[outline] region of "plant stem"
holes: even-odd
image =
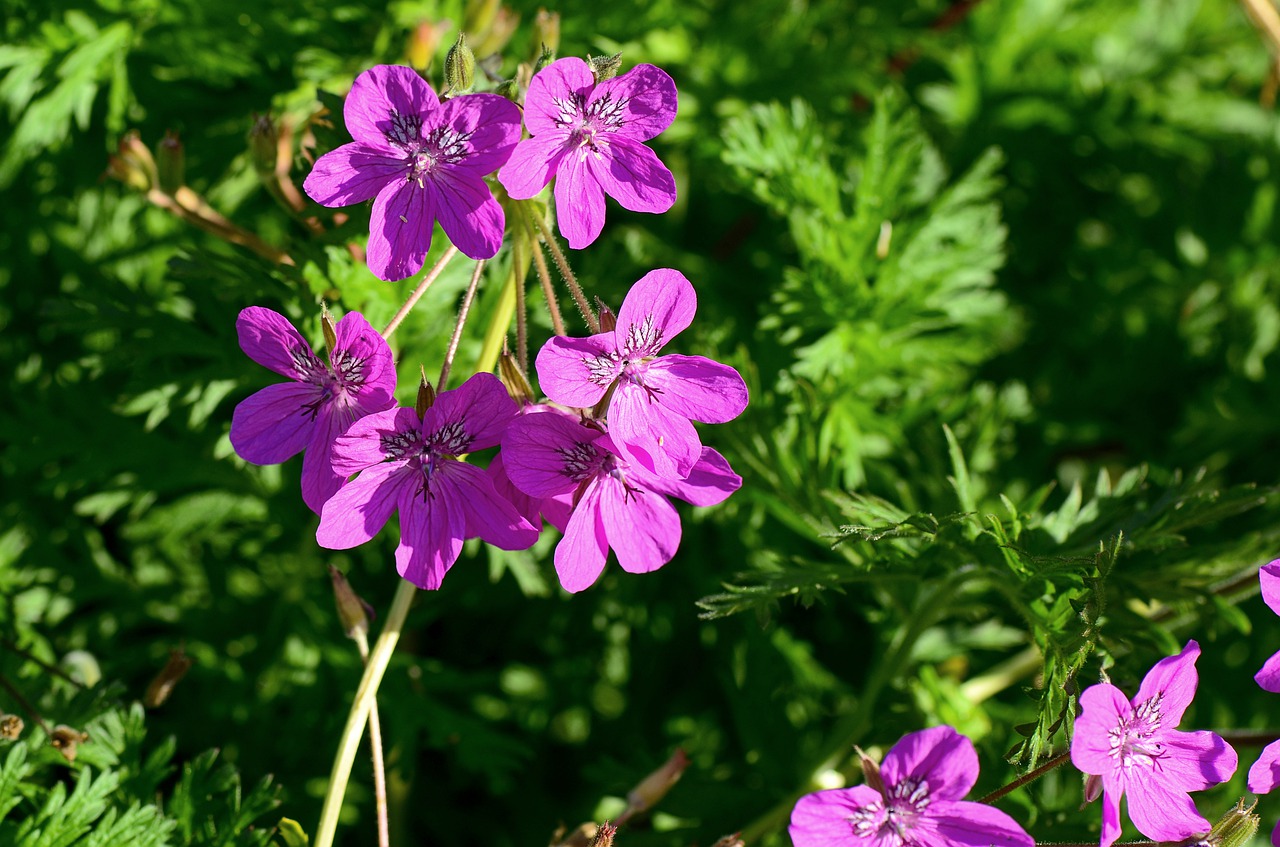
[[[0,638],[0,645],[22,657],[38,665],[46,671],[80,688],[85,688],[84,684],[56,666],[48,663],[16,643],[6,638]]]
[[[545,259],[538,243],[540,239],[531,221],[532,215],[522,203],[520,207],[525,227],[533,244],[532,257],[535,264],[551,319],[554,333],[558,336],[567,336],[564,324]]]
[[[422,281],[392,318],[381,333],[388,340],[426,291],[436,280],[449,262],[459,250],[451,244],[436,263],[424,277]]]
[[[517,363],[522,373],[527,375],[528,369],[527,299],[525,281],[527,274],[515,274],[515,268],[527,265],[522,254],[528,243],[526,239],[516,238],[513,245],[513,274],[514,290],[516,297],[516,349]]]
[[[1069,761],[1071,753],[1067,751],[1052,758],[1033,770],[1015,779],[1006,785],[981,798],[977,802],[991,804],[1020,787],[1034,780]]]
[[[462,301],[453,333],[448,346],[436,389],[437,394],[444,391],[451,368],[478,284],[487,260],[477,260],[467,291]]]
[[[1215,733],[1233,745],[1250,746],[1265,746],[1280,739],[1280,732],[1274,731],[1268,732],[1264,731],[1228,730]]]
[[[600,332],[600,325],[582,289],[570,268],[566,258],[554,236],[550,231],[542,217],[537,215],[529,215],[541,233],[542,239],[550,251],[586,323],[592,334]]]
[[[406,580],[401,580],[395,594],[383,628],[370,654],[338,746],[314,842],[315,847],[332,847],[340,811],[361,736],[375,699],[377,690],[399,638],[411,604],[417,592],[416,586]]]
[[[45,732],[46,736],[53,737],[53,733],[49,726],[43,718],[17,688],[4,676],[0,674],[0,684],[18,704],[21,709]]]
[[[390,843],[388,823],[386,777],[379,713],[375,697],[371,703],[368,719],[371,754],[374,774],[375,800],[379,847],[389,847]],[[366,633],[363,628],[356,628],[353,636],[363,663],[367,666],[370,652]]]
[[[265,259],[274,263],[293,266],[295,262],[287,253],[268,244],[255,234],[235,225],[214,210],[196,193],[183,185],[172,196],[157,188],[151,188],[145,196],[149,202],[188,223],[223,240],[243,246]]]

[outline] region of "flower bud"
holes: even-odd
[[[11,714],[0,714],[0,738],[7,740],[15,740],[19,738],[25,724],[19,716]]]
[[[864,783],[882,795],[886,795],[886,789],[878,763],[872,759],[859,747],[854,748],[859,758],[863,772]]]
[[[117,179],[129,187],[142,192],[148,191],[158,183],[159,178],[155,161],[149,149],[140,139],[139,134],[135,131],[128,131],[120,140],[117,153],[109,157],[106,175]]]
[[[560,36],[560,16],[558,12],[550,12],[541,7],[536,14],[533,25],[534,29],[532,43],[539,46],[536,61],[540,64],[544,56],[549,56],[552,60],[559,46]]]
[[[599,315],[600,332],[613,332],[616,327],[616,314],[597,296],[596,303]]]
[[[1252,805],[1246,807],[1242,797],[1233,809],[1229,811],[1214,824],[1206,840],[1211,847],[1244,847],[1253,837],[1259,828],[1260,818],[1254,813],[1257,803],[1256,798]]]
[[[192,665],[192,661],[185,653],[182,648],[171,649],[167,663],[152,680],[144,693],[143,704],[148,708],[157,708],[166,701],[179,681],[184,677]]]
[[[450,49],[445,60],[444,75],[447,91],[451,96],[468,92],[474,87],[476,62],[475,56],[470,47],[467,46],[465,33],[460,32],[457,41]]]
[[[331,315],[326,306],[322,306],[322,310],[321,321],[323,334],[325,341],[327,350],[331,352],[336,348],[337,342],[335,325]]]
[[[590,843],[589,847],[612,847],[615,835],[618,827],[605,820],[597,830]]]
[[[659,768],[647,776],[627,794],[628,813],[634,814],[645,811],[653,807],[679,779],[690,762],[683,749],[677,748],[670,758]]]
[[[270,114],[266,113],[259,115],[255,115],[248,134],[248,143],[254,168],[260,176],[274,175],[277,163],[279,133]]]
[[[504,348],[499,358],[498,367],[498,376],[512,398],[520,408],[534,403],[533,390],[526,376],[510,352]]]
[[[475,52],[482,57],[492,57],[501,52],[509,42],[518,27],[520,16],[505,7],[499,7],[489,27],[481,36],[476,39]]]
[[[500,82],[494,87],[493,92],[519,105],[519,86],[516,78],[511,78]]]
[[[434,388],[427,378],[425,373],[425,369],[420,366],[420,372],[421,376],[415,405],[415,409],[420,419],[425,417],[426,411],[434,404],[436,396]]]
[[[185,184],[185,159],[183,146],[177,134],[167,130],[164,139],[160,142],[157,152],[158,184],[161,190],[168,194],[173,194]]]
[[[1103,789],[1102,778],[1098,775],[1087,775],[1085,778],[1083,791],[1085,804],[1091,803],[1097,800],[1101,795]]]
[[[621,52],[611,56],[595,57],[588,56],[588,63],[597,84],[613,77],[617,74],[621,64]]]
[[[734,833],[723,837],[714,842],[713,847],[745,847],[745,843],[741,837],[741,833]]]
[[[478,33],[484,32],[489,28],[497,14],[500,4],[500,0],[468,0],[465,9],[463,31]]]
[[[428,21],[423,21],[416,26],[411,33],[406,48],[406,56],[410,65],[421,73],[425,73],[430,67],[442,36],[444,27]]]
[[[368,633],[370,620],[375,616],[372,607],[355,593],[343,574],[330,563],[329,568],[339,618],[348,637],[355,638],[361,633]]]
[[[78,744],[87,743],[90,739],[89,735],[64,724],[60,724],[53,729],[50,741],[51,745],[56,749],[68,763],[73,763],[78,754]]]

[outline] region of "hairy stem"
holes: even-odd
[[[459,310],[458,317],[447,350],[436,389],[437,393],[443,392],[446,387],[448,377],[461,337],[486,261],[482,259],[477,261],[467,290]]]
[[[450,245],[436,263],[424,277],[422,281],[392,318],[381,333],[388,340],[430,286],[434,283],[450,260],[459,252],[455,246]]]
[[[533,216],[525,206],[520,205],[521,215],[525,226],[533,245],[532,256],[540,281],[551,319],[554,333],[558,336],[563,336],[567,335],[546,262],[539,245],[539,235],[535,230],[531,220]]]
[[[1020,787],[1042,776],[1052,770],[1064,764],[1070,760],[1070,750],[1052,758],[1033,770],[1013,780],[1009,783],[981,798],[978,802],[990,804],[1010,793]]]
[[[516,239],[513,246],[513,278],[515,283],[514,290],[516,297],[516,350],[517,362],[522,373],[528,374],[528,339],[527,316],[527,301],[525,281],[526,274],[514,274],[515,268],[527,264],[522,261],[524,251],[528,242],[523,239]]]
[[[591,333],[596,335],[600,330],[600,325],[580,285],[571,270],[564,254],[554,236],[540,215],[529,215],[539,230],[543,241],[547,246],[571,293]]]
[[[379,714],[375,697],[371,702],[368,720],[372,762],[374,775],[375,801],[379,847],[389,847],[390,843],[388,822],[386,776]],[[362,660],[367,667],[370,652],[366,633],[363,628],[356,628],[353,636]]]

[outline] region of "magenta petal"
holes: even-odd
[[[1264,690],[1275,693],[1280,693],[1280,652],[1276,652],[1268,659],[1254,677],[1258,685]]]
[[[1104,794],[1102,800],[1102,821],[1100,847],[1110,847],[1120,836],[1122,832],[1119,810],[1120,802],[1123,796],[1123,785],[1113,791],[1104,789]]]
[[[651,64],[640,64],[623,74],[600,83],[591,95],[588,106],[604,98],[623,103],[622,122],[617,135],[640,141],[651,139],[669,127],[676,117],[678,102],[676,83],[665,71]]]
[[[459,452],[469,452],[497,446],[508,426],[516,417],[517,407],[498,378],[490,373],[479,373],[472,376],[456,389],[441,392],[423,417],[422,430],[427,439],[446,431],[460,433],[465,440]]]
[[[272,384],[243,400],[234,410],[230,434],[232,446],[241,458],[254,464],[264,465],[280,463],[302,451],[307,445],[315,428],[315,421],[312,411],[306,407],[321,398],[321,389],[314,385],[292,382]]]
[[[1280,560],[1275,560],[1262,567],[1259,574],[1262,598],[1274,613],[1280,615]]]
[[[356,395],[356,404],[364,412],[381,411],[394,404],[394,392],[396,385],[396,373],[393,354],[385,338],[373,328],[359,312],[348,312],[335,325],[336,344],[329,356],[333,372],[340,374],[353,359],[360,364],[360,385]]]
[[[1251,767],[1248,774],[1248,790],[1256,794],[1267,794],[1274,790],[1280,782],[1280,741],[1275,741],[1268,745]]]
[[[518,514],[537,530],[542,526],[539,506],[540,501],[518,489],[511,481],[505,467],[503,451],[499,450],[484,471],[496,493],[512,505]]]
[[[1198,683],[1198,678],[1195,663],[1200,653],[1199,644],[1191,639],[1180,654],[1160,660],[1146,675],[1133,702],[1135,708],[1160,693],[1162,722],[1165,727],[1176,727],[1180,722],[1183,714],[1193,699]]]
[[[724,457],[712,448],[703,447],[700,459],[685,480],[678,480],[659,477],[638,465],[632,465],[628,472],[630,477],[647,489],[683,500],[695,506],[704,507],[718,504],[741,487],[742,478],[734,472]]]
[[[311,439],[305,452],[301,477],[301,487],[304,503],[319,516],[326,501],[334,495],[346,480],[346,475],[335,472],[332,466],[332,455],[335,441],[353,422],[350,410],[338,408],[331,404],[321,409]]]
[[[663,213],[670,209],[677,198],[676,183],[670,171],[649,148],[640,143],[623,137],[616,136],[610,139],[603,155],[586,157],[585,162],[592,179],[598,183],[605,194],[614,198],[625,208],[631,211],[647,213]]]
[[[697,301],[693,286],[679,271],[664,268],[650,271],[633,285],[626,296],[617,315],[616,337],[619,347],[629,350],[643,351],[645,355],[653,355],[678,334],[689,326],[696,312]],[[652,340],[656,331],[656,340]]]
[[[543,413],[518,416],[509,425],[502,439],[502,453],[507,474],[517,489],[532,497],[544,498],[573,492],[585,477],[576,472],[580,466],[579,459],[598,458],[602,452],[591,444],[600,437],[601,433],[560,415]],[[572,468],[568,457],[574,458]]]
[[[1280,847],[1280,822],[1279,820],[1274,828],[1273,828],[1271,836],[1271,842],[1274,847]]]
[[[575,148],[567,151],[561,160],[554,190],[559,231],[572,249],[582,249],[588,246],[600,235],[605,219],[605,205],[603,189],[586,164],[586,157],[592,154],[585,148]]]
[[[668,412],[661,404],[653,402],[644,389],[633,383],[624,381],[619,383],[610,402],[608,415],[611,435],[620,455],[659,476],[668,479],[686,479],[701,456],[702,446],[696,431],[687,418]]]
[[[507,162],[521,136],[521,117],[519,109],[505,97],[489,93],[476,93],[455,97],[444,103],[434,120],[436,126],[445,126],[466,139],[467,153],[458,166],[478,176],[489,174]]]
[[[644,373],[644,384],[661,391],[661,404],[672,412],[693,420],[709,423],[725,423],[737,417],[748,405],[748,392],[744,380],[734,368],[700,356],[664,355],[650,362]]]
[[[535,363],[540,386],[545,395],[554,402],[573,407],[590,408],[603,398],[608,387],[620,372],[620,364],[615,355],[613,333],[601,333],[587,338],[552,337],[539,351]]]
[[[444,464],[442,469],[464,514],[466,525],[466,537],[478,537],[488,543],[505,550],[521,550],[530,548],[538,539],[539,531],[532,524],[519,514],[514,506],[498,494],[484,471],[462,462],[450,461]]]
[[[529,199],[537,195],[550,181],[555,174],[568,148],[560,136],[538,136],[520,142],[498,174],[498,179],[513,199]]]
[[[460,555],[465,534],[465,518],[455,498],[456,490],[446,483],[438,487],[427,493],[422,492],[420,478],[412,486],[401,486],[397,505],[400,511],[401,539],[396,552],[397,570],[402,577],[420,588],[434,590],[439,588],[445,575]]]
[[[284,316],[270,309],[253,306],[241,311],[235,324],[240,345],[245,354],[256,363],[290,379],[296,379],[306,375],[311,368],[324,368],[316,357],[310,345]],[[299,358],[309,362],[311,366],[307,369],[299,367]]]
[[[407,444],[420,439],[421,422],[413,408],[395,408],[367,415],[354,422],[335,442],[331,460],[334,471],[345,477],[389,459],[404,455],[403,450],[392,456],[387,449],[389,443]]]
[[[393,114],[411,118],[418,118],[439,108],[439,98],[426,82],[411,68],[402,66],[378,65],[362,73],[355,80],[344,104],[344,118],[347,129],[356,141],[383,148],[392,149],[388,136],[396,136],[397,127],[393,120]]]
[[[790,818],[789,833],[794,847],[830,847],[857,843],[863,840],[854,837],[849,819],[859,810],[882,805],[882,799],[876,791],[864,784],[846,789],[831,789],[804,795],[797,801]]]
[[[1139,831],[1151,839],[1167,842],[1180,841],[1199,834],[1207,834],[1211,828],[1210,822],[1200,815],[1188,794],[1166,785],[1161,779],[1132,779],[1127,792],[1129,817]]]
[[[931,830],[937,834],[941,843],[950,847],[1034,847],[1035,841],[1009,815],[988,805],[976,802],[933,802],[920,822],[925,830]],[[928,843],[933,847],[940,842],[920,838],[917,843]]]
[[[387,184],[404,179],[410,165],[402,154],[372,147],[359,141],[340,146],[317,159],[303,186],[306,193],[316,202],[329,207],[345,206],[373,199]]]
[[[442,228],[453,244],[465,255],[473,259],[490,259],[496,254],[501,245],[505,223],[505,217],[501,205],[494,199],[488,186],[482,178],[463,168],[441,169],[431,180],[437,192],[436,211]]]
[[[979,771],[978,759],[971,741],[949,726],[939,726],[907,734],[893,746],[884,759],[880,769],[885,782],[891,786],[910,780],[928,784],[930,797],[940,800],[958,800],[968,793],[976,782]]]
[[[595,85],[595,80],[586,62],[576,57],[565,57],[552,63],[537,73],[530,82],[525,100],[524,115],[525,124],[533,137],[556,135],[567,138],[568,132],[563,127],[566,103],[578,102],[585,103]],[[577,117],[576,111],[570,117]]]
[[[659,494],[637,489],[628,490],[621,481],[607,476],[599,479],[601,516],[609,546],[613,549],[622,568],[629,573],[647,573],[659,569],[673,557],[679,546],[682,531],[679,518],[673,506]]]
[[[600,512],[600,485],[597,481],[590,484],[569,518],[564,534],[555,551],[554,560],[559,581],[566,591],[577,593],[591,586],[598,579],[604,568],[609,550],[606,534]]]
[[[384,526],[397,505],[399,490],[413,482],[404,462],[390,462],[370,468],[342,488],[324,504],[317,533],[317,541],[320,546],[330,549],[348,549],[371,540]]]
[[[436,213],[432,191],[421,189],[415,182],[406,181],[390,185],[379,194],[373,204],[366,261],[371,271],[380,279],[392,281],[408,278],[421,269],[430,246]]]
[[[1168,730],[1163,737],[1165,751],[1160,760],[1159,776],[1162,782],[1183,791],[1196,791],[1205,789],[1230,779],[1238,765],[1238,757],[1235,750],[1220,736],[1209,731],[1184,732]],[[1138,789],[1130,788],[1130,795]]]
[[[1078,703],[1082,713],[1076,719],[1074,734],[1071,741],[1071,760],[1076,768],[1086,774],[1106,775],[1111,773],[1115,765],[1110,746],[1110,734],[1131,711],[1130,702],[1117,687],[1109,684],[1100,684],[1089,687],[1081,695]]]

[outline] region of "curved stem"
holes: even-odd
[[[550,251],[586,323],[592,334],[600,333],[600,325],[580,285],[571,270],[564,254],[554,236],[540,215],[529,215],[539,230],[543,240]]]
[[[339,744],[323,805],[314,843],[315,847],[332,847],[342,802],[365,723],[370,713],[379,686],[399,638],[417,588],[406,580],[401,580],[393,599],[385,624],[371,652],[349,713]]]
[[[477,261],[467,290],[462,301],[453,333],[448,346],[436,389],[437,394],[445,390],[449,373],[451,368],[479,281],[487,261],[482,259]]]
[[[450,245],[402,306],[395,314],[381,333],[388,340],[430,286],[434,283],[450,260],[457,254],[458,250],[455,246]]]
[[[1009,783],[981,798],[977,802],[990,804],[1010,793],[1020,787],[1034,780],[1069,761],[1072,754],[1068,751],[1052,758],[1033,770],[1013,780]]]
[[[1270,731],[1227,730],[1215,733],[1232,745],[1249,746],[1265,746],[1280,740],[1280,732]]]
[[[385,767],[379,714],[375,697],[371,704],[368,719],[371,754],[374,773],[375,801],[379,847],[390,847],[387,807],[387,797]],[[356,628],[353,638],[356,642],[362,661],[367,665],[369,658],[369,645],[364,628]]]
[[[558,336],[563,336],[567,335],[546,262],[539,245],[539,236],[535,230],[531,220],[532,215],[522,203],[520,207],[523,222],[533,245],[532,258],[535,264],[551,319],[554,333]]]

